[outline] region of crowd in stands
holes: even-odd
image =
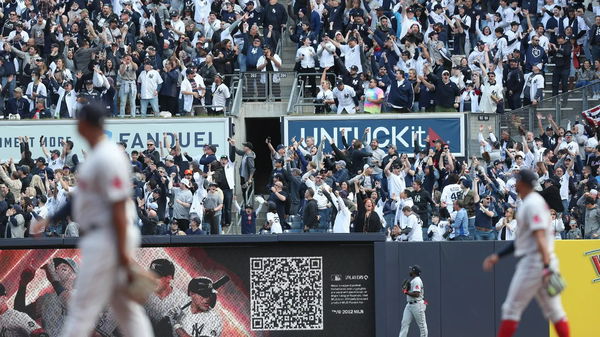
[[[544,96],[544,89],[551,90],[553,96],[577,87],[588,85],[600,79],[600,4],[596,1],[538,0],[474,0],[388,1],[334,0],[323,2],[314,0],[294,12],[295,27],[291,29],[291,38],[298,43],[296,70],[307,87],[305,97],[315,97],[316,113],[354,113],[358,111],[369,113],[392,112],[449,111],[498,113],[528,105],[537,105]],[[600,99],[600,89],[595,86],[589,95]],[[551,79],[545,80],[544,75],[551,72]],[[321,72],[322,76],[307,75]]]
[[[384,232],[394,241],[453,240],[512,240],[519,226],[515,211],[521,202],[515,190],[515,173],[525,169],[534,171],[540,178],[536,190],[543,195],[551,209],[556,239],[600,238],[600,159],[599,130],[591,123],[577,121],[562,128],[552,117],[538,114],[536,130],[526,130],[518,124],[519,134],[512,135],[505,131],[498,136],[482,125],[479,134],[481,153],[462,160],[456,159],[443,139],[424,139],[424,147],[416,142],[414,156],[398,152],[394,146],[381,147],[367,127],[361,139],[347,139],[346,129],[341,131],[342,146],[330,143],[328,139],[292,139],[289,146],[271,144],[269,137],[265,143],[271,154],[270,158],[256,158],[255,145],[247,142],[240,145],[229,138],[229,155],[215,156],[215,146],[206,145],[201,154],[182,153],[177,136],[173,134],[174,143],[169,143],[170,134],[165,133],[162,140],[148,140],[145,151],[129,151],[121,144],[131,161],[133,170],[132,193],[137,209],[139,228],[144,235],[222,234],[227,227],[240,225],[234,232],[245,234],[293,232],[344,233]],[[0,166],[0,237],[27,237],[30,224],[57,211],[77,188],[76,173],[79,161],[85,160],[85,152],[79,157],[75,152],[76,143],[64,142],[61,150],[48,151],[40,139],[43,155],[32,154],[29,148],[30,139],[20,138],[22,158],[4,163]],[[256,171],[255,160],[271,160],[272,168],[268,181],[268,194],[253,196]],[[44,231],[47,236],[78,236],[77,223],[67,219]]]
[[[152,116],[164,111],[171,115],[192,115],[200,111],[222,115],[231,97],[232,74],[239,72],[279,72],[283,61],[276,51],[284,36],[297,43],[295,70],[300,74],[308,94],[318,103],[317,112],[354,113],[358,110],[373,113],[384,111],[453,111],[500,112],[539,102],[543,98],[544,76],[552,63],[552,94],[589,84],[600,78],[600,7],[597,1],[535,0],[512,1],[508,0],[402,0],[398,1],[364,0],[297,0],[285,7],[276,0],[111,1],[13,0],[4,3],[0,21],[3,44],[0,51],[0,103],[5,119],[72,118],[78,105],[98,101],[106,105],[107,117]],[[267,85],[279,83],[279,77],[246,77],[243,88],[249,92],[264,92]],[[593,88],[594,98],[600,98],[599,86]]]

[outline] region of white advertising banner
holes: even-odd
[[[125,142],[129,153],[133,150],[141,151],[145,149],[147,140],[154,140],[158,147],[158,142],[163,140],[163,133],[167,132],[167,140],[172,146],[174,142],[174,135],[178,134],[182,151],[193,157],[202,155],[202,147],[209,144],[217,146],[217,157],[224,154],[228,155],[227,139],[230,132],[230,118],[190,118],[186,119],[157,119],[107,120],[105,124],[105,135],[114,142]],[[45,144],[48,150],[61,149],[61,140],[72,140],[74,144],[74,150],[77,154],[81,154],[81,150],[87,150],[87,144],[78,134],[76,120],[45,120],[40,121],[4,121],[0,123],[0,160],[6,160],[12,157],[17,162],[20,158],[19,143],[18,136],[29,136],[29,144],[33,159],[43,155],[39,141],[41,136],[45,137]]]

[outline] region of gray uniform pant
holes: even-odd
[[[515,273],[511,282],[506,299],[502,307],[502,320],[509,320],[520,321],[521,315],[532,299],[535,298],[541,308],[543,315],[554,323],[559,321],[566,316],[565,312],[563,308],[560,295],[550,297],[546,291],[543,282],[543,264],[540,254],[536,253],[527,255],[518,262]],[[558,261],[554,255],[552,255],[550,265],[554,270],[558,270]]]
[[[426,306],[423,301],[419,301],[412,304],[408,303],[404,310],[399,337],[407,337],[411,322],[414,318],[420,331],[420,337],[427,337],[428,334],[425,311],[426,310]]]

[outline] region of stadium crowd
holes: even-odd
[[[361,111],[368,113],[392,112],[449,111],[499,113],[531,104],[536,105],[544,97],[545,73],[552,72],[552,94],[591,84],[600,78],[600,6],[597,1],[536,0],[454,1],[441,0],[425,1],[341,1],[335,0],[322,3],[311,1],[308,8],[302,8],[295,12],[295,26],[291,31],[292,39],[298,43],[296,68],[318,106],[316,113],[354,113]],[[595,99],[600,98],[600,89],[594,86],[589,93]],[[318,72],[323,76],[303,75]]]
[[[231,96],[232,74],[242,72],[278,72],[282,67],[282,58],[275,53],[283,36],[288,36],[298,45],[295,68],[305,83],[305,91],[318,102],[317,112],[354,113],[358,110],[373,113],[384,111],[466,111],[499,112],[538,102],[543,97],[544,75],[550,62],[557,66],[552,73],[552,93],[590,84],[600,77],[600,7],[597,1],[535,0],[511,1],[507,0],[349,1],[297,0],[286,7],[277,0],[243,1],[218,0],[168,1],[92,1],[13,0],[4,2],[0,23],[3,44],[0,53],[0,104],[5,118],[71,118],[79,104],[98,102],[105,104],[108,117],[151,116],[164,112],[172,115],[192,115],[200,111],[222,115]],[[250,92],[265,91],[270,82],[278,83],[279,76],[246,77],[243,90]],[[600,98],[599,86],[592,89],[594,98]]]
[[[515,173],[523,169],[531,169],[539,175],[539,184],[536,188],[546,199],[551,209],[556,239],[600,238],[600,211],[598,194],[600,179],[600,149],[597,130],[593,123],[575,121],[574,125],[560,126],[551,118],[538,114],[536,130],[526,130],[518,124],[519,134],[511,135],[505,130],[498,136],[482,125],[479,134],[482,154],[458,161],[443,139],[425,139],[423,148],[416,141],[414,156],[397,152],[394,146],[381,147],[377,139],[371,139],[371,130],[365,129],[363,139],[346,139],[346,130],[340,130],[343,146],[339,147],[325,139],[293,139],[289,146],[271,144],[270,137],[263,143],[271,152],[271,158],[256,158],[254,145],[247,142],[240,145],[230,138],[229,154],[216,158],[214,145],[206,145],[201,154],[182,153],[176,133],[164,133],[161,141],[149,139],[145,151],[128,151],[134,173],[131,191],[136,204],[140,231],[146,235],[222,234],[224,227],[240,225],[241,234],[296,232],[387,232],[390,240],[403,241],[440,240],[511,240],[519,226],[514,214],[520,202],[515,190]],[[42,156],[33,155],[29,149],[30,139],[20,138],[22,157],[17,161],[12,159],[0,166],[0,237],[25,237],[31,223],[51,214],[61,207],[78,184],[74,173],[85,155],[77,156],[73,142],[64,142],[61,150],[48,151],[41,138]],[[272,160],[267,195],[254,197],[255,160]],[[69,219],[45,230],[47,236],[78,236],[78,224]]]

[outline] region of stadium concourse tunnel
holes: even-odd
[[[398,337],[403,312],[406,302],[401,287],[403,280],[408,277],[408,266],[417,264],[421,267],[426,299],[428,303],[426,314],[430,337],[494,337],[500,321],[500,310],[514,270],[516,259],[508,258],[499,263],[494,272],[484,273],[481,268],[483,258],[507,242],[444,242],[406,243],[386,242],[383,234],[283,234],[276,235],[189,237],[156,236],[143,238],[143,246],[136,255],[136,260],[142,267],[159,266],[155,270],[163,275],[173,273],[172,285],[178,307],[190,302],[188,287],[192,279],[202,278],[216,287],[213,319],[220,320],[214,326],[223,326],[219,336],[298,337],[326,336],[355,337]],[[0,243],[0,282],[5,286],[8,306],[17,309],[35,302],[53,304],[46,298],[52,296],[53,289],[41,267],[49,262],[70,264],[75,274],[81,260],[76,247],[77,239],[2,239]],[[563,295],[563,303],[571,321],[572,336],[581,337],[599,336],[594,321],[600,299],[600,246],[592,240],[557,241],[557,254],[568,286]],[[525,312],[516,336],[527,337],[554,336],[536,304],[532,303]],[[118,336],[118,330],[109,310],[105,310],[96,328],[104,336]],[[21,275],[26,268],[37,270],[26,289],[26,304],[16,298]],[[164,317],[165,313],[147,303],[145,307],[153,323]],[[52,311],[41,310],[36,322],[44,327],[44,314]],[[50,337],[55,337],[58,326],[47,326]],[[414,321],[408,336],[418,336],[418,330]],[[200,326],[183,326],[185,330],[196,331]],[[155,336],[171,336],[158,330]]]
[[[266,186],[271,183],[268,179],[271,175],[272,167],[270,150],[264,141],[269,137],[274,148],[283,143],[281,135],[281,121],[278,116],[277,118],[245,118],[246,140],[254,145],[254,151],[259,159],[255,160],[256,171],[254,175],[255,179],[255,193],[260,194],[266,194],[270,193]]]

